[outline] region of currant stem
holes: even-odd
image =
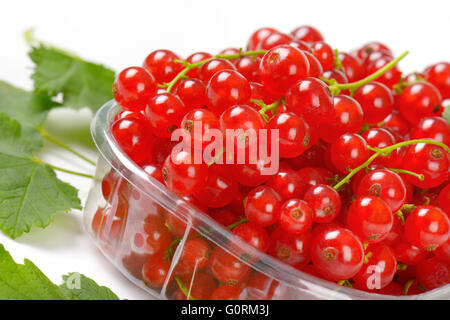
[[[339,94],[340,90],[349,90],[353,92],[360,87],[376,79],[392,68],[410,52],[406,51],[399,56],[375,72],[363,79],[350,83],[341,83],[343,84],[336,83],[329,86],[330,89],[333,95]]]
[[[255,51],[250,51],[244,52],[240,51],[239,53],[226,55],[216,55],[212,57],[192,64],[185,61],[175,60],[175,62],[183,64],[186,67],[182,71],[178,73],[176,77],[170,82],[167,85],[167,92],[170,92],[173,88],[175,84],[191,70],[197,68],[210,61],[216,59],[224,59],[231,60],[236,59],[247,56],[263,55],[268,51],[264,50],[259,50]]]
[[[70,152],[78,157],[83,160],[96,167],[96,163],[93,161],[84,156],[69,146],[58,140],[47,133],[44,129],[40,129],[41,135],[46,139],[56,145]]]
[[[407,170],[395,168],[389,168],[389,170],[397,173],[401,173],[411,175],[417,178],[421,181],[423,181],[425,178],[423,174],[418,174],[414,172]]]
[[[236,222],[232,224],[227,226],[226,228],[230,230],[231,230],[240,225],[244,223],[248,222],[248,219],[244,218],[240,218],[240,219],[236,221]]]
[[[421,143],[425,143],[435,145],[443,148],[445,151],[450,152],[450,148],[446,145],[442,143],[433,140],[425,139],[415,139],[401,142],[381,149],[379,148],[373,148],[369,146],[368,149],[375,152],[371,157],[362,164],[354,169],[352,169],[348,175],[344,177],[341,181],[334,186],[337,191],[340,187],[349,182],[352,177],[361,170],[368,167],[378,156],[387,156],[396,149],[404,146],[417,144]]]
[[[195,300],[189,293],[189,291],[185,285],[184,285],[179,277],[175,277],[175,280],[178,286],[183,293],[188,299],[189,300]]]
[[[83,177],[92,179],[95,178],[91,175],[74,171],[66,169],[56,166],[53,165],[36,158],[33,158],[32,160],[37,163],[46,165],[47,166],[55,170]]]
[[[266,122],[268,121],[268,117],[266,113],[268,111],[272,111],[272,114],[275,114],[277,107],[282,103],[282,99],[278,100],[273,103],[269,105],[267,105],[261,100],[251,99],[250,101],[256,104],[262,108],[259,111],[259,112]]]
[[[334,64],[335,68],[339,70],[343,68],[343,66],[340,59],[338,55],[339,55],[339,50],[337,49],[334,50],[335,57]]]

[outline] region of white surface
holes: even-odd
[[[75,52],[84,58],[102,63],[116,70],[132,65],[140,65],[147,54],[156,48],[168,48],[184,56],[199,50],[215,53],[228,46],[244,46],[250,34],[260,26],[273,26],[286,33],[298,25],[309,24],[317,27],[331,45],[345,52],[372,40],[381,40],[392,48],[397,55],[407,48],[411,53],[401,64],[402,69],[409,72],[422,69],[432,63],[450,59],[450,43],[447,36],[450,31],[450,0],[411,1],[356,1],[287,1],[277,0],[175,1],[95,1],[91,0],[65,1],[46,1],[1,0],[0,5],[0,37],[1,41],[0,78],[23,88],[31,88],[32,84],[29,78],[31,64],[26,55],[27,47],[21,36],[26,29],[33,27],[37,38]],[[141,289],[133,287],[97,250],[85,233],[81,223],[81,212],[57,215],[54,222],[46,229],[33,228],[31,232],[14,241],[0,233],[0,240],[19,262],[25,257],[33,261],[55,282],[61,282],[61,275],[71,271],[78,271],[91,277],[101,284],[108,286],[122,298],[141,299],[148,297]],[[51,114],[48,126],[55,134],[63,134],[67,125],[87,131],[90,112],[71,112],[59,110]],[[69,154],[47,144],[42,155],[43,159],[57,165],[84,172],[93,172],[92,168]],[[80,197],[84,203],[90,186],[89,180],[64,174],[57,175],[80,189]],[[95,151],[77,143],[66,136],[66,141],[92,158],[96,157]]]

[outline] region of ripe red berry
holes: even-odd
[[[133,111],[140,111],[144,109],[149,99],[156,94],[157,87],[153,75],[148,72],[144,69],[139,67],[129,67],[120,72],[116,78],[113,85],[113,91],[114,97],[117,102],[122,108]]]
[[[397,262],[394,251],[390,247],[383,244],[370,244],[365,251],[366,259],[361,269],[353,278],[357,287],[367,291],[379,290],[389,285],[392,281],[397,271]]]
[[[429,138],[447,145],[450,145],[450,125],[444,118],[440,117],[426,117],[421,119],[417,125],[412,128],[410,135],[410,139],[418,139]]]
[[[189,294],[189,297],[187,297],[185,292],[180,287],[177,281],[178,288],[175,294],[175,300],[192,300],[190,299],[198,300],[208,300],[217,287],[215,282],[213,278],[209,275],[203,272],[199,272],[194,275],[188,275],[177,279],[182,285],[186,288]]]
[[[424,260],[431,254],[427,251],[412,245],[402,236],[398,242],[393,245],[393,249],[394,249],[397,260],[403,263],[411,266],[415,265]]]
[[[242,104],[246,104],[249,102],[251,95],[251,89],[248,80],[238,72],[233,70],[223,70],[214,74],[214,76],[209,81],[207,89],[207,94],[210,104],[210,108],[215,114],[220,115],[223,111],[232,106]]]
[[[331,93],[327,85],[319,79],[313,78],[307,78],[296,83],[289,90],[286,95],[286,106],[288,110],[304,118],[304,119],[309,125],[319,127],[325,125],[329,121],[333,114],[333,102]]]
[[[310,188],[305,194],[304,199],[312,209],[314,213],[314,222],[319,223],[328,223],[334,220],[338,215],[340,211],[341,207],[341,199],[337,191],[333,188],[327,185],[323,184],[318,185]]]
[[[323,74],[323,68],[320,62],[313,54],[308,51],[303,51],[303,52],[307,58],[310,67],[309,70],[308,77],[313,77],[318,78],[322,76]],[[301,50],[305,50],[307,49],[303,49]]]
[[[327,142],[331,143],[337,140],[343,133],[358,133],[363,125],[363,112],[359,102],[349,96],[343,95],[338,95],[333,97],[333,102],[334,110],[333,115],[328,124],[321,128],[321,139]]]
[[[384,201],[377,197],[369,196],[359,196],[350,206],[347,215],[347,224],[350,230],[359,236],[366,242],[373,243],[377,243],[383,241],[391,230],[393,223],[393,215],[391,210],[387,204]]]
[[[153,143],[153,139],[152,131],[148,122],[144,118],[130,117],[125,117],[113,123],[111,130],[114,137],[117,143],[124,152],[138,165],[151,162],[152,158]]]
[[[314,56],[319,60],[324,71],[325,71],[329,70],[333,68],[334,64],[335,57],[334,52],[331,46],[325,42],[321,41],[317,41],[317,42],[312,43],[310,49],[309,49]]]
[[[417,206],[412,212],[410,212],[406,220],[405,227],[405,235],[406,239],[410,244],[419,248],[428,250],[429,251],[435,250],[438,246],[446,242],[450,235],[450,222],[448,217],[442,210],[437,207],[428,205]]]
[[[266,185],[276,190],[283,200],[287,200],[293,198],[302,198],[305,192],[307,187],[306,183],[299,174],[295,171],[291,169],[280,169],[276,174],[269,177]]]
[[[371,82],[362,86],[356,90],[353,97],[359,102],[362,108],[364,115],[364,123],[375,124],[381,121],[389,115],[393,110],[394,106],[394,102],[393,97],[391,92],[384,84],[377,82]]]
[[[349,82],[353,82],[361,79],[363,75],[363,70],[362,63],[360,59],[347,53],[341,52],[339,52],[338,56],[341,62],[343,71],[344,71],[347,77]]]
[[[235,285],[245,280],[249,274],[250,270],[248,266],[231,255],[219,247],[215,247],[213,251],[209,263],[209,268],[213,276],[219,281],[223,283],[231,285]]]
[[[405,154],[403,157],[403,169],[409,170],[418,174],[423,174],[425,180],[421,181],[417,177],[409,175],[405,175],[405,179],[410,183],[421,188],[431,188],[436,187],[443,183],[448,178],[449,170],[449,158],[447,152],[438,146],[424,143],[418,143],[420,144],[410,145],[407,149]]]
[[[213,76],[214,74],[220,71],[227,70],[236,70],[236,68],[233,63],[227,60],[223,59],[213,59],[203,64],[200,68],[198,74],[199,79],[203,81],[206,85]]]
[[[433,252],[436,257],[445,262],[448,264],[450,264],[450,237],[448,241],[442,244]]]
[[[182,119],[186,111],[187,111],[183,103],[176,95],[169,93],[162,93],[154,96],[149,102],[145,110],[145,115],[149,121],[155,135],[162,138],[169,138],[174,130],[179,127]]]
[[[418,282],[427,290],[432,290],[444,286],[450,282],[450,266],[436,257],[432,257],[425,260],[418,264],[416,274]]]
[[[257,225],[249,222],[250,223],[245,223],[238,226],[233,229],[232,232],[246,242],[255,248],[263,252],[267,252],[269,245],[269,237],[267,232],[264,228]],[[234,244],[230,244],[230,247],[235,247],[235,250],[240,253],[239,257],[245,261],[252,261],[257,257],[253,257],[253,252],[246,252],[240,247],[235,246]]]
[[[185,130],[189,133],[190,137],[190,146],[198,150],[204,150],[211,142],[209,140],[212,129],[219,129],[219,120],[212,112],[207,109],[193,109],[184,116],[181,122],[181,128]]]
[[[157,83],[169,82],[180,72],[184,69],[183,64],[175,62],[175,60],[180,60],[180,58],[174,53],[172,51],[160,49],[152,52],[146,58],[144,62],[143,67],[151,73],[155,78]]]
[[[422,118],[437,115],[441,112],[442,97],[438,90],[432,84],[425,82],[418,82],[410,85],[405,88],[400,95],[398,101],[398,108],[403,117],[413,124],[417,124]]]
[[[365,141],[360,135],[356,134],[342,134],[335,142],[331,144],[331,159],[332,163],[336,169],[343,173],[348,173],[348,169],[353,169],[357,167],[367,160],[369,156],[367,145]]]
[[[372,53],[375,52],[381,52],[389,56],[393,56],[391,51],[387,46],[382,43],[378,42],[370,42],[361,47],[357,52],[357,56],[361,59],[364,59]]]
[[[373,148],[379,148],[381,149],[395,144],[396,142],[394,135],[387,130],[383,128],[377,128],[375,127],[365,131],[361,135],[364,139],[366,141],[367,145]],[[392,166],[393,160],[395,157],[399,155],[397,150],[394,150],[390,155],[379,157],[375,159],[372,163],[387,166],[387,167]],[[375,152],[370,149],[369,153],[370,157]]]
[[[259,70],[261,81],[267,91],[268,91],[275,96],[283,96],[291,86],[301,79],[307,77],[309,73],[309,63],[304,53],[297,49],[289,45],[283,45],[270,49],[263,57],[260,64]]]
[[[156,255],[154,256],[150,256],[144,264],[142,271],[142,276],[145,283],[149,286],[155,288],[159,288],[163,286],[169,275],[170,263],[164,259],[163,255]]]
[[[403,140],[407,134],[408,134],[410,129],[410,125],[408,121],[396,110],[395,110],[385,118],[382,122],[382,123],[381,127],[386,129],[390,131],[394,136],[400,138],[398,139]]]
[[[239,300],[239,297],[241,293],[241,289],[239,287],[232,285],[228,285],[226,284],[219,287],[214,291],[209,299],[210,300]]]
[[[259,71],[259,66],[261,59],[260,57],[256,56],[247,56],[236,60],[234,63],[238,72],[244,76],[248,81],[253,82],[260,82]]]
[[[260,50],[268,50],[278,46],[290,43],[293,39],[291,36],[280,32],[275,31],[271,33],[258,44],[257,49]]]
[[[279,208],[281,204],[281,198],[277,192],[273,189],[267,186],[260,186],[255,188],[250,191],[245,202],[245,214],[249,221],[263,227],[267,227],[276,223],[279,217]]]
[[[289,233],[279,226],[271,233],[269,240],[270,245],[268,253],[272,256],[287,264],[297,267],[307,265],[310,261],[310,250],[312,239],[311,232],[307,231],[300,234],[295,234]]]
[[[164,181],[168,188],[168,189],[177,194],[182,195],[190,195],[200,190],[206,184],[208,173],[208,167],[207,167],[200,155],[201,162],[196,161],[195,151],[192,151],[174,148],[165,161],[162,171]]]
[[[187,62],[193,64],[207,59],[212,58],[212,55],[208,53],[204,52],[197,52],[192,54],[188,57],[186,59]],[[193,68],[193,69],[189,71],[186,75],[191,78],[198,78],[199,70],[199,68]]]
[[[437,204],[450,218],[450,184],[447,184],[440,192],[438,196],[437,203]]]
[[[325,278],[332,281],[337,281],[349,279],[356,275],[362,267],[364,259],[364,252],[363,247],[359,239],[348,229],[337,227],[329,227],[319,232],[314,238],[311,247],[311,256],[314,268]]]
[[[310,141],[310,130],[308,125],[303,118],[291,112],[286,112],[282,113],[278,113],[270,119],[268,126],[269,130],[278,130],[279,134],[279,156],[282,158],[293,158],[298,156],[304,152],[309,145]]]
[[[271,34],[278,31],[276,29],[268,27],[264,27],[255,31],[251,36],[248,42],[247,46],[247,50],[256,50],[258,46],[258,44],[266,38]]]
[[[381,198],[390,208],[392,212],[396,212],[401,209],[405,201],[406,195],[406,187],[401,177],[396,173],[386,169],[379,169],[368,172],[362,179],[359,184],[358,190],[356,196],[372,196]]]
[[[288,200],[284,202],[280,208],[280,213],[279,222],[281,227],[287,232],[293,234],[300,234],[307,231],[313,222],[314,214],[313,210],[308,206],[308,203],[302,200],[293,198]]]
[[[178,96],[185,106],[188,111],[195,108],[201,108],[208,105],[208,102],[206,94],[206,87],[203,82],[198,79],[187,79],[178,83],[174,92]]]
[[[446,62],[442,62],[433,65],[427,68],[425,75],[427,80],[437,88],[440,92],[443,98],[446,99],[450,98],[450,63]]]
[[[297,40],[301,40],[305,42],[310,43],[318,41],[323,41],[324,39],[320,32],[316,29],[315,28],[310,26],[304,25],[305,26],[300,26],[295,29],[291,32],[291,35]]]
[[[380,76],[375,79],[375,81],[379,82],[385,85],[389,88],[391,88],[400,81],[402,74],[399,70],[397,66],[395,66],[388,70]],[[366,76],[374,73],[385,66],[386,64],[390,63],[394,58],[386,56],[382,56],[378,58],[366,63],[365,69],[366,71]]]

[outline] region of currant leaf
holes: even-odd
[[[91,279],[78,273],[71,273],[63,277],[64,281],[62,285],[58,286],[51,282],[39,269],[35,264],[27,259],[24,259],[24,264],[19,264],[14,261],[8,252],[0,243],[0,299],[5,300],[86,300],[118,300],[119,298],[109,289],[99,285]],[[68,289],[74,285],[80,289]],[[68,281],[74,280],[73,284]]]
[[[56,212],[65,212],[72,208],[81,208],[76,189],[68,184],[63,182],[57,178],[55,172],[47,165],[32,156],[33,142],[21,136],[21,126],[16,120],[12,120],[5,113],[0,113],[0,229],[12,238],[16,238],[25,232],[29,232],[33,225],[43,228],[50,224]]]
[[[95,111],[113,97],[111,88],[114,81],[115,72],[101,65],[85,61],[61,50],[40,44],[32,47],[29,56],[35,64],[34,71],[32,77],[36,90],[45,92],[52,97],[62,93],[64,105],[77,109],[88,107]]]
[[[51,100],[47,95],[40,93],[26,91],[15,87],[3,81],[0,81],[0,112],[6,112],[10,117],[19,121],[22,127],[22,136],[24,136],[31,140],[33,144],[33,150],[38,151],[42,146],[42,139],[40,129],[48,114],[49,110],[55,107],[59,106],[59,104]]]

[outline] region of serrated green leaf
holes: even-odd
[[[31,48],[29,55],[31,59],[35,64],[34,72],[32,76],[36,90],[45,92],[52,97],[62,92],[64,104],[75,109],[87,107],[95,111],[107,101],[112,99],[112,86],[114,79],[114,72],[111,70],[101,65],[88,62],[57,49],[48,47],[41,44]]]
[[[0,243],[0,299],[3,300],[98,300],[118,300],[119,298],[109,289],[99,285],[91,279],[79,273],[71,273],[63,277],[64,283],[58,286],[53,283],[41,272],[37,266],[27,259],[24,260],[24,264],[17,264],[5,248]],[[74,283],[69,282],[74,279]],[[75,287],[70,285],[75,283]]]
[[[11,120],[5,113],[0,113],[0,229],[12,238],[16,238],[25,232],[29,232],[33,225],[43,228],[50,224],[56,212],[65,212],[72,208],[81,208],[76,189],[70,185],[58,179],[53,169],[32,156],[33,146],[32,142],[22,137],[20,124],[15,120]]]
[[[77,273],[71,273],[63,276],[64,283],[59,286],[64,295],[66,300],[120,300],[109,288],[103,286],[99,286],[96,282],[89,278],[81,274]]]
[[[30,139],[33,143],[33,149],[37,152],[42,146],[42,138],[40,128],[47,116],[50,109],[60,105],[51,100],[47,95],[40,93],[26,91],[15,87],[3,81],[0,81],[0,112],[4,112],[12,118],[17,120],[21,123],[22,129],[22,135]]]

